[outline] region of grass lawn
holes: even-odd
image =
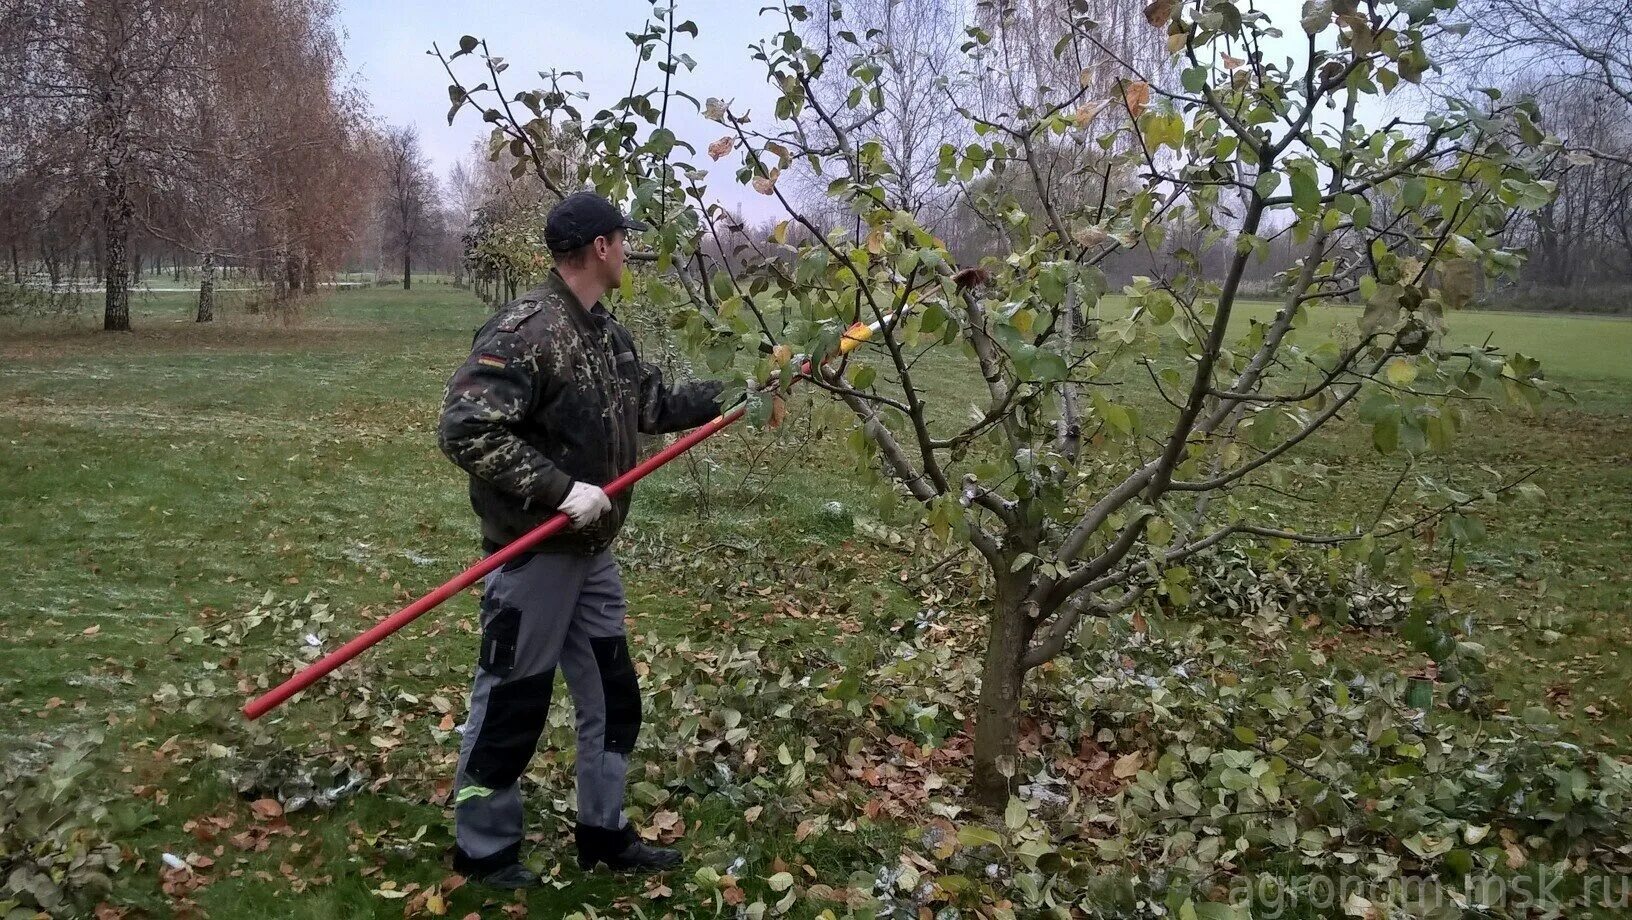
[[[939,721],[955,728],[969,687],[930,687],[910,702],[837,690],[877,665],[926,607],[958,607],[956,579],[926,587],[904,562],[822,509],[831,499],[859,506],[833,416],[800,399],[778,433],[734,429],[642,485],[621,551],[648,704],[632,798],[633,816],[688,852],[686,873],[648,882],[584,876],[555,859],[572,824],[570,707],[558,702],[550,724],[554,748],[534,761],[530,799],[535,862],[557,883],[520,900],[447,884],[448,788],[476,645],[474,593],[451,602],[253,728],[235,714],[259,674],[273,679],[344,638],[476,559],[476,533],[460,474],[435,449],[434,425],[443,385],[487,311],[469,292],[417,281],[414,290],[370,289],[333,294],[288,323],[225,305],[215,325],[190,324],[188,295],[148,295],[134,304],[132,334],[96,333],[93,318],[0,324],[0,552],[9,575],[0,603],[0,641],[12,649],[0,671],[0,734],[11,770],[33,774],[80,741],[95,748],[82,790],[62,800],[105,802],[126,853],[106,902],[135,916],[193,910],[211,917],[461,915],[476,911],[555,918],[580,909],[611,916],[734,913],[739,902],[782,902],[784,871],[799,885],[790,916],[846,912],[846,892],[869,890],[927,815],[858,814],[868,792],[846,775],[846,759],[891,747],[939,701]],[[1545,502],[1502,506],[1484,517],[1492,538],[1474,555],[1477,637],[1487,645],[1501,698],[1551,708],[1573,741],[1626,756],[1632,742],[1632,321],[1466,312],[1452,317],[1453,338],[1494,342],[1536,357],[1577,399],[1534,416],[1483,411],[1454,448],[1454,461],[1511,473],[1539,466]],[[275,815],[267,805],[331,762],[364,771],[363,788],[332,807]],[[1336,474],[1387,487],[1396,469],[1373,454],[1360,430],[1340,429],[1309,446]],[[1324,628],[1345,657],[1382,667],[1414,669],[1424,661],[1395,637]],[[1333,308],[1313,321],[1353,324],[1355,313]],[[980,637],[951,630],[946,647],[963,649]],[[164,869],[164,853],[191,860],[191,870]]]

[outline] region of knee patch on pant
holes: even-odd
[[[541,674],[498,685],[489,692],[484,713],[466,765],[466,774],[482,786],[494,789],[506,789],[520,778],[532,756],[546,724],[555,674],[552,669]]]
[[[606,710],[604,751],[626,755],[632,753],[642,721],[642,710],[638,680],[625,636],[590,638],[590,643],[598,666]]]

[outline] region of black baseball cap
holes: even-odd
[[[648,224],[628,218],[606,198],[590,191],[580,191],[567,196],[548,212],[545,231],[545,243],[552,252],[562,253],[573,251],[591,243],[598,237],[608,235],[618,230],[641,231],[650,229]]]

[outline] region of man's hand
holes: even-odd
[[[599,486],[575,481],[558,509],[569,515],[575,528],[582,528],[592,523],[611,509],[610,499]]]
[[[768,428],[778,428],[784,419],[786,412],[785,403],[780,393],[781,367],[772,370],[766,381],[755,388],[756,392],[771,394],[772,401],[772,410],[768,423]]]

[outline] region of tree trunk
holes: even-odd
[[[314,294],[318,288],[315,278],[315,260],[308,254],[301,259],[301,287],[303,292],[307,294]]]
[[[18,246],[14,239],[10,245],[10,253],[14,283],[20,286],[22,283],[22,275],[20,265]]]
[[[105,239],[105,296],[104,329],[108,331],[130,331],[129,301],[129,269],[127,248],[132,210],[126,179],[116,165],[110,163],[104,174],[103,226]]]
[[[405,249],[403,255],[403,288],[405,291],[411,289],[411,256],[408,250]]]
[[[213,321],[213,290],[215,278],[215,259],[213,250],[204,252],[201,263],[199,296],[197,309],[196,322],[204,323]]]
[[[1027,618],[1018,605],[1025,588],[1000,577],[994,614],[991,619],[979,698],[976,707],[973,774],[973,793],[978,801],[991,805],[1003,805],[1011,793],[1019,733],[1021,690],[1024,673],[1023,661],[1029,639]]]
[[[300,255],[292,248],[286,251],[284,263],[282,269],[284,276],[287,296],[293,297],[300,289]]]
[[[173,266],[173,280],[178,283],[182,280],[182,274],[179,253],[175,253],[172,258]]]

